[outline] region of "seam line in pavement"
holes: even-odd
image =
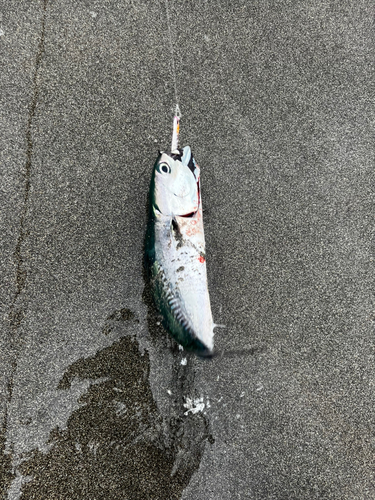
[[[24,267],[24,263],[25,259],[22,255],[22,248],[27,237],[26,220],[28,208],[30,189],[30,182],[33,152],[32,127],[38,101],[40,84],[38,82],[38,77],[45,47],[45,24],[47,7],[49,0],[42,0],[42,11],[41,32],[38,45],[33,80],[33,91],[31,103],[29,108],[26,132],[26,161],[23,175],[25,179],[24,189],[23,206],[20,219],[19,231],[14,256],[16,271],[15,275],[16,289],[10,308],[8,317],[10,328],[10,350],[12,358],[10,374],[6,389],[6,402],[1,432],[5,433],[8,419],[8,405],[11,400],[13,391],[14,377],[17,367],[18,350],[20,342],[17,336],[17,331],[20,325],[24,315],[24,311],[16,307],[17,300],[21,293],[24,289],[26,284],[27,273]]]

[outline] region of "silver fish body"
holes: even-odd
[[[200,189],[200,170],[194,160],[189,145],[174,154],[160,153],[154,167],[150,190],[150,213],[146,243],[146,255],[149,267],[151,284],[153,288],[156,304],[163,316],[166,328],[179,344],[185,348],[202,356],[211,356],[213,352],[213,333],[214,325],[212,317],[207,281],[205,247]]]

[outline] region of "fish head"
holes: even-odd
[[[151,184],[151,199],[153,211],[156,215],[175,216],[184,216],[195,213],[198,209],[199,205],[199,183],[200,171],[194,160],[190,147],[187,146],[180,150],[177,150],[171,153],[161,152],[154,166],[152,183]]]

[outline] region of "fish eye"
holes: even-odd
[[[158,165],[158,171],[163,174],[167,174],[171,172],[171,168],[170,167],[167,163],[162,163]]]

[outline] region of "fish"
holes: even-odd
[[[200,178],[200,169],[193,156],[189,145],[181,149],[176,149],[171,152],[160,152],[153,169],[149,195],[149,218],[146,239],[146,261],[149,273],[149,278],[156,305],[163,317],[163,325],[174,339],[186,350],[193,352],[201,357],[212,357],[214,353],[214,329],[215,325],[213,321],[208,289]]]

